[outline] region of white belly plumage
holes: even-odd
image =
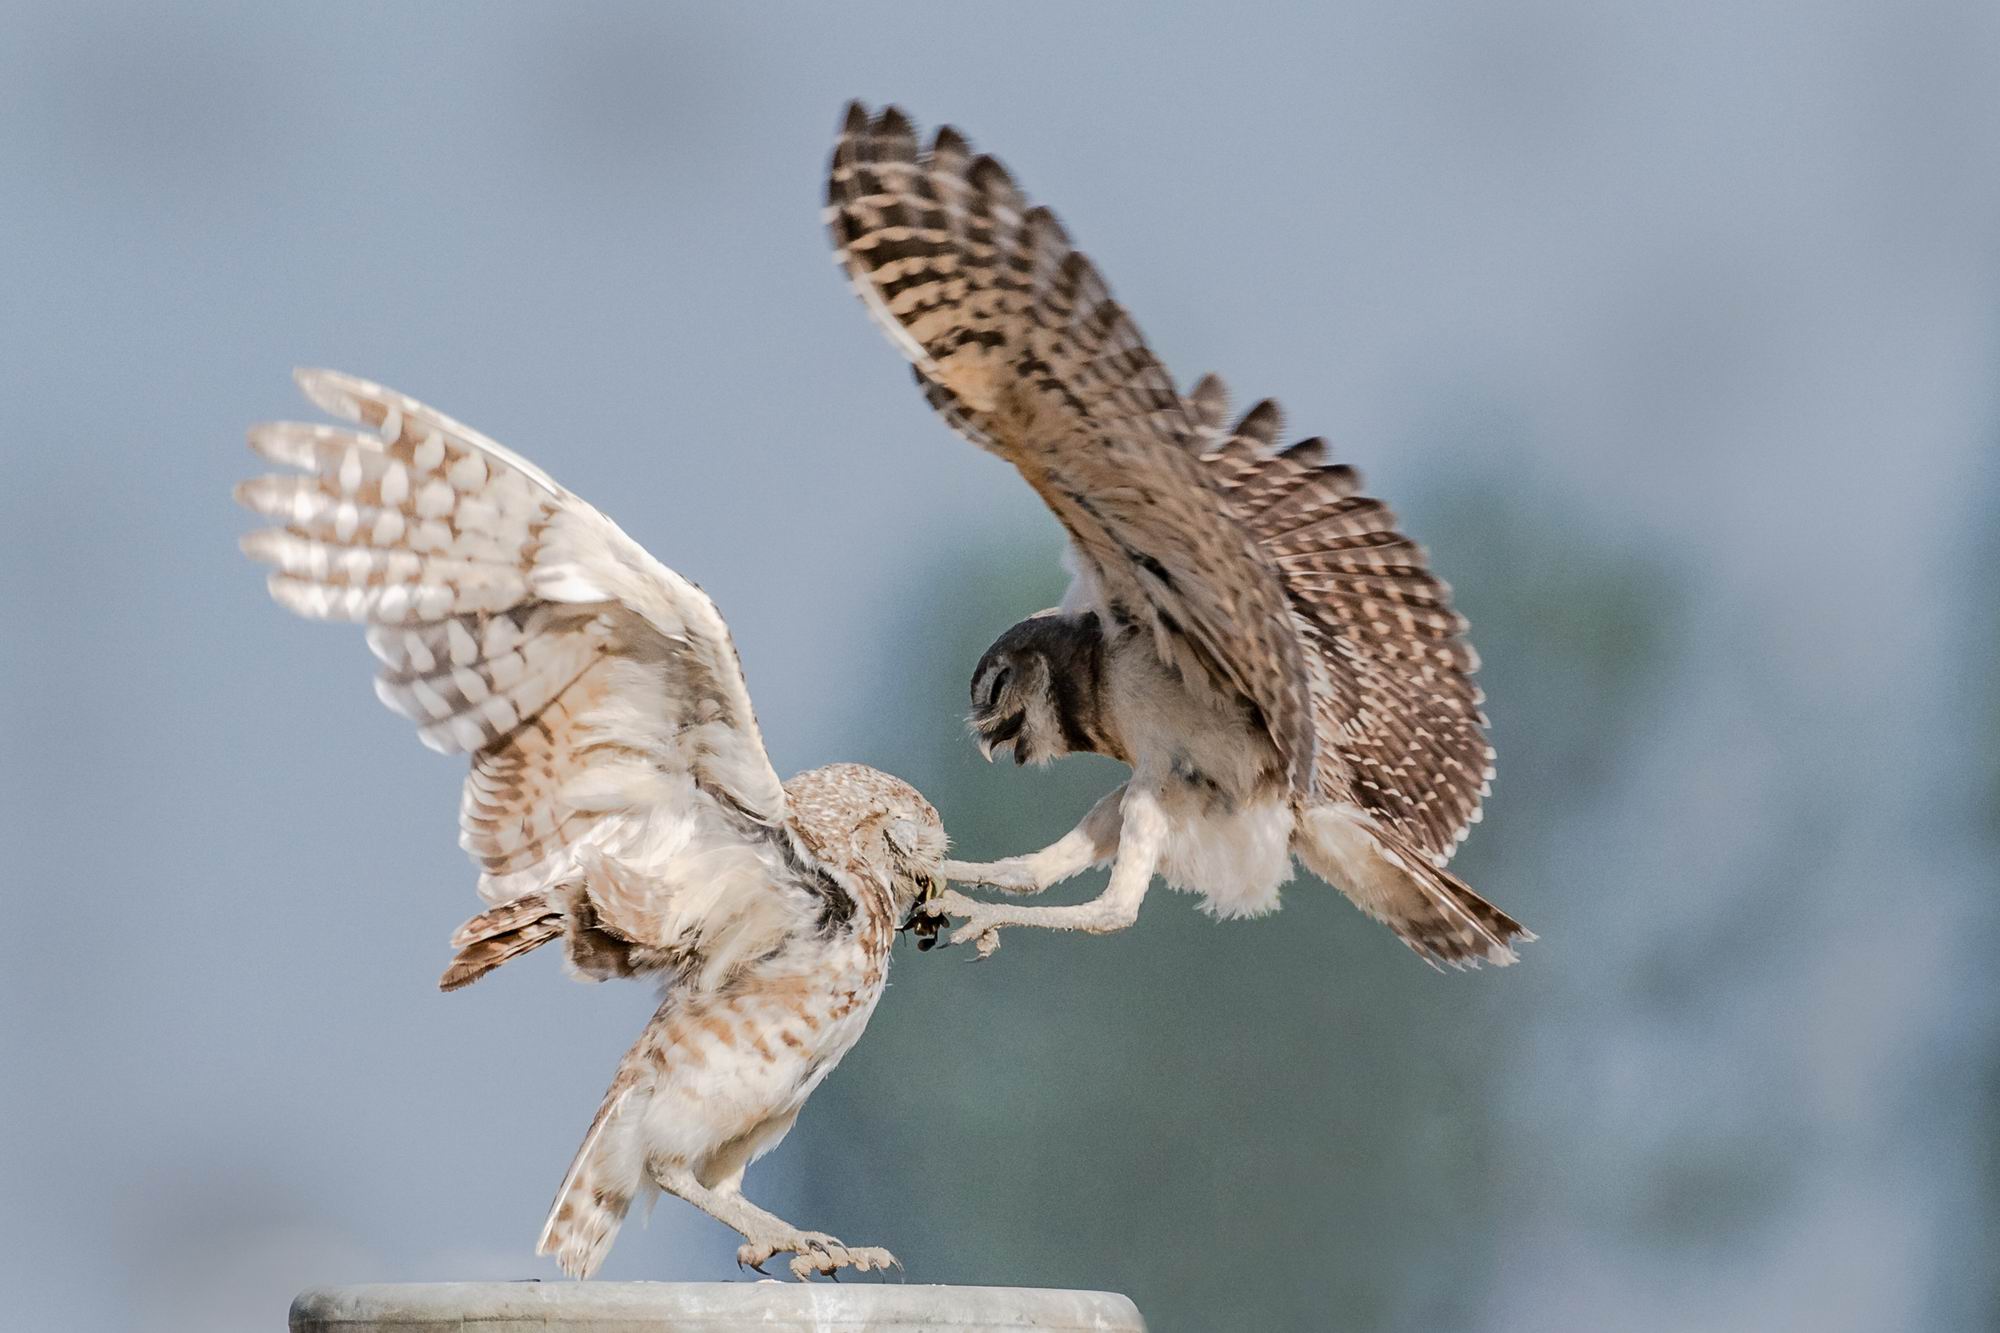
[[[1287,800],[1283,796],[1228,811],[1205,808],[1190,794],[1184,809],[1170,797],[1166,803],[1173,817],[1159,872],[1171,888],[1201,895],[1203,909],[1220,919],[1257,916],[1278,908],[1280,887],[1293,875],[1291,847],[1294,819]]]

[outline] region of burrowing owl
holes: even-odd
[[[934,809],[908,784],[863,766],[839,763],[780,782],[767,759],[729,631],[707,596],[530,463],[417,402],[364,381],[316,370],[297,377],[318,407],[366,429],[268,423],[249,432],[257,453],[305,471],[244,482],[238,500],[282,525],[248,535],[245,551],[276,566],[268,585],[278,602],[307,617],[363,622],[382,666],[376,692],[435,749],[472,755],[461,807],[461,842],[480,868],[479,893],[492,906],[461,927],[442,986],[449,991],[550,940],[563,939],[572,971],[587,979],[649,974],[664,984],[660,1009],[625,1058],[559,1192],[538,1246],[576,1277],[596,1270],[635,1196],[657,1185],[743,1234],[743,1264],[792,1251],[795,1274],[886,1267],[893,1256],[795,1228],[743,1198],[744,1167],[784,1137],[807,1097],[858,1038],[882,993],[892,937],[918,902],[937,893],[946,839]]]
[[[912,362],[925,397],[963,435],[1015,465],[1067,528],[1074,579],[1062,605],[1012,627],[989,648],[972,677],[972,722],[986,754],[1010,745],[1018,762],[1089,750],[1127,762],[1133,775],[1059,842],[1032,854],[984,865],[945,864],[947,877],[1029,894],[1108,859],[1115,862],[1106,893],[1081,906],[1030,909],[947,894],[922,910],[967,918],[954,937],[992,950],[1000,927],[1030,925],[1103,932],[1130,926],[1156,871],[1224,918],[1273,910],[1296,857],[1436,963],[1513,962],[1512,940],[1533,938],[1443,868],[1479,811],[1493,769],[1464,621],[1390,512],[1315,438],[1279,450],[1280,410],[1267,400],[1225,427],[1225,389],[1211,376],[1182,394],[1049,211],[1030,206],[1002,166],[947,127],[921,150],[910,122],[893,106],[874,117],[852,105],[832,159],[827,214],[838,255],[868,308]]]

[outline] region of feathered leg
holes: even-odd
[[[1017,895],[1033,895],[1116,856],[1120,846],[1121,806],[1127,788],[1122,785],[1103,797],[1075,828],[1054,843],[1038,851],[989,863],[944,862],[940,870],[944,878],[951,882],[982,885]]]
[[[987,957],[999,947],[998,929],[1019,925],[1106,934],[1132,926],[1164,851],[1169,828],[1168,818],[1153,791],[1128,785],[1114,813],[1119,820],[1114,867],[1105,892],[1087,903],[1061,907],[1018,907],[982,902],[950,890],[922,908],[928,915],[966,918],[953,934],[951,943],[975,942],[980,957]],[[1085,831],[1107,806],[1102,801],[1076,832]]]

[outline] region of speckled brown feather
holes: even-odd
[[[303,371],[298,382],[315,403],[360,429],[281,422],[252,429],[258,453],[304,470],[245,482],[238,498],[276,523],[245,538],[246,551],[277,566],[269,587],[281,604],[310,618],[360,620],[382,665],[377,694],[414,721],[431,747],[473,756],[461,805],[461,843],[477,863],[488,908],[459,929],[442,987],[452,990],[547,942],[562,938],[571,972],[586,978],[656,975],[667,997],[624,1063],[566,1180],[541,1245],[578,1276],[596,1269],[636,1193],[653,1181],[743,1232],[751,1259],[792,1250],[794,1274],[894,1263],[885,1251],[826,1245],[742,1199],[741,1169],[784,1136],[812,1088],[857,1040],[882,992],[894,928],[936,884],[947,842],[935,811],[905,784],[857,765],[831,765],[781,784],[769,764],[727,624],[699,588],[649,555],[603,515],[519,456],[403,394],[335,372]]]
[[[641,1151],[638,1125],[665,1080],[718,1075],[730,1066],[795,1070],[796,1085],[808,1088],[840,1058],[884,989],[897,917],[883,861],[883,828],[899,816],[923,821],[944,841],[935,810],[908,783],[858,764],[835,764],[798,774],[785,784],[789,827],[816,868],[839,870],[838,892],[851,892],[848,911],[837,924],[826,921],[734,973],[719,986],[673,985],[650,1023],[626,1055],[553,1203],[538,1249],[557,1258],[567,1272],[588,1277],[601,1263],[635,1197],[632,1157]],[[640,900],[619,904],[619,885],[605,882],[601,870],[592,876],[592,897],[605,896],[617,931],[643,934],[648,928]],[[718,1129],[719,1149],[766,1126],[768,1114],[787,1115],[787,1109],[758,1107],[743,1122]]]
[[[866,304],[917,368],[928,399],[968,437],[1014,464],[1067,528],[1077,551],[1095,574],[1108,614],[1147,625],[1161,655],[1193,686],[1238,692],[1255,705],[1300,794],[1309,790],[1315,766],[1315,732],[1302,649],[1291,627],[1283,588],[1194,456],[1202,427],[1129,318],[1047,209],[1031,207],[997,160],[973,155],[964,138],[948,126],[920,153],[910,122],[893,106],[871,118],[859,104],[851,106],[829,170],[828,221],[840,258]]]
[[[725,625],[693,584],[673,582],[660,602],[666,627],[647,626],[625,606],[568,603],[539,596],[559,525],[601,542],[643,580],[645,553],[531,463],[436,409],[380,385],[330,371],[300,371],[299,385],[316,404],[364,429],[280,421],[253,427],[249,441],[258,454],[304,471],[258,477],[237,487],[238,501],[279,523],[246,536],[245,551],[276,566],[269,587],[281,604],[307,617],[362,621],[382,668],[375,686],[384,703],[415,721],[430,748],[473,756],[461,806],[461,843],[481,867],[481,895],[497,904],[539,887],[596,820],[556,799],[562,786],[590,767],[618,757],[587,719],[617,696],[613,659],[639,645],[668,688],[662,704],[681,710],[687,722],[721,722],[762,760],[761,742]],[[753,773],[698,762],[693,776],[703,788],[768,824],[777,819],[778,781],[764,760]]]
[[[1512,917],[1490,903],[1436,862],[1437,858],[1390,831],[1377,842],[1382,854],[1405,873],[1418,894],[1400,899],[1393,913],[1378,916],[1418,955],[1434,965],[1464,968],[1490,962],[1504,965],[1515,961],[1514,945],[1537,938]]]
[[[827,214],[839,257],[868,307],[912,362],[926,400],[961,434],[1014,463],[1065,525],[1112,618],[1138,619],[1152,630],[1159,653],[1195,685],[1203,670],[1248,698],[1289,766],[1296,809],[1356,810],[1377,854],[1402,870],[1396,887],[1364,902],[1431,961],[1507,960],[1522,928],[1441,869],[1478,815],[1494,769],[1465,625],[1420,548],[1397,531],[1395,517],[1318,438],[1282,446],[1282,411],[1264,400],[1226,426],[1228,390],[1212,375],[1178,395],[1135,327],[1045,208],[1030,207],[1003,168],[946,127],[923,152],[907,118],[893,106],[874,116],[851,105],[832,161]]]
[[[457,953],[440,980],[440,990],[451,991],[469,985],[496,967],[563,935],[567,926],[564,906],[552,893],[531,893],[476,915],[459,928],[450,942]]]
[[[645,1177],[631,1169],[631,1140],[647,1102],[648,1066],[658,1059],[669,1002],[664,1004],[623,1059],[560,1185],[537,1244],[537,1253],[555,1256],[564,1271],[580,1278],[593,1275],[607,1254]]]
[[[1279,449],[1282,412],[1267,399],[1225,429],[1226,388],[1211,376],[1182,399],[1132,323],[1046,209],[1031,208],[1002,168],[948,127],[921,153],[909,121],[893,106],[873,118],[851,106],[832,163],[828,217],[842,261],[870,307],[913,361],[927,399],[964,435],[1015,464],[1062,521],[1115,604],[1146,609],[1171,661],[1176,628],[1186,631],[1200,661],[1256,703],[1288,760],[1309,753],[1312,798],[1351,801],[1376,814],[1435,861],[1448,857],[1475,818],[1492,772],[1471,651],[1445,588],[1381,502],[1359,494],[1359,477],[1315,438]],[[1307,740],[1294,736],[1286,721],[1302,693]]]
[[[1204,464],[1283,581],[1305,643],[1322,676],[1314,707],[1321,746],[1313,788],[1320,799],[1351,802],[1373,813],[1435,865],[1444,864],[1477,817],[1493,773],[1493,752],[1486,738],[1481,693],[1472,678],[1478,658],[1464,638],[1465,620],[1451,608],[1448,586],[1429,572],[1424,550],[1397,531],[1395,516],[1382,502],[1360,493],[1361,479],[1352,467],[1330,461],[1325,443],[1315,438],[1277,449],[1283,418],[1275,402],[1254,404],[1231,429],[1216,431],[1202,453]],[[1210,376],[1189,392],[1214,404],[1225,398],[1220,380]]]

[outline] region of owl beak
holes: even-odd
[[[1025,725],[1025,712],[1017,713],[990,729],[980,733],[978,743],[982,755],[989,763],[993,762],[994,752],[1005,745],[1016,744],[1016,757],[1019,762],[1018,739]]]

